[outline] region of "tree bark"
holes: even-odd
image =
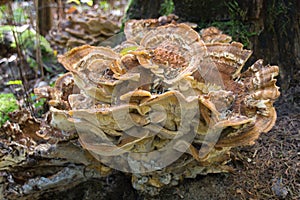
[[[246,14],[239,17],[243,24],[249,25],[249,32],[256,32],[253,36],[249,37],[250,43],[249,47],[253,50],[253,54],[250,60],[251,64],[255,60],[262,58],[265,62],[280,66],[280,77],[279,82],[283,90],[285,90],[291,86],[296,85],[299,79],[300,65],[300,2],[296,0],[277,0],[279,1],[271,0],[237,0],[230,3],[237,3],[239,7],[239,10]],[[198,1],[196,0],[174,0],[175,10],[175,14],[179,16],[183,21],[190,21],[199,24],[209,24],[215,21],[224,21],[233,20],[231,11],[228,2],[217,0]],[[240,14],[235,13],[235,17]]]
[[[165,0],[131,0],[126,14],[126,19],[139,19],[154,18],[158,18],[160,15],[160,13],[159,13],[161,5],[164,1]]]
[[[53,20],[53,16],[51,8],[51,1],[53,0],[38,0],[38,12],[39,24],[38,24],[40,32],[41,35],[45,36],[51,28],[52,26]]]

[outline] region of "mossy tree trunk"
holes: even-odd
[[[160,16],[159,10],[160,11],[161,6],[164,1],[165,0],[130,0],[129,3],[128,9],[126,14],[126,18],[129,19],[135,19],[156,18]]]

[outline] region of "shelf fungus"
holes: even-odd
[[[272,104],[280,94],[274,77],[278,75],[278,66],[263,65],[262,59],[257,61],[242,73],[242,69],[252,52],[244,49],[241,43],[231,41],[231,37],[212,27],[203,30],[199,34],[186,24],[169,23],[162,25],[157,22],[151,22],[134,20],[126,24],[125,29],[126,40],[114,48],[91,46],[87,45],[75,48],[64,55],[59,56],[59,60],[69,72],[56,81],[56,86],[51,92],[52,125],[66,131],[77,130],[82,147],[87,150],[100,162],[111,168],[131,173],[133,186],[138,190],[155,195],[164,186],[176,185],[181,178],[192,177],[201,174],[225,172],[231,170],[226,164],[229,160],[229,152],[232,147],[253,144],[261,133],[268,132],[274,125],[276,118],[276,112]],[[143,31],[135,31],[136,27]]]
[[[53,47],[59,52],[64,53],[66,50],[86,44],[94,45],[98,45],[109,38],[113,36],[120,31],[121,21],[121,17],[118,13],[112,14],[98,10],[89,9],[81,12],[77,11],[76,12],[67,14],[66,19],[61,19],[60,23],[52,28],[49,32],[46,37]]]

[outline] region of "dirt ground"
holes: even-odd
[[[232,160],[230,164],[234,169],[233,173],[212,174],[205,176],[199,176],[195,179],[186,179],[182,181],[180,185],[161,191],[160,195],[154,197],[146,196],[137,193],[131,186],[130,178],[122,173],[117,173],[103,180],[91,180],[63,193],[47,196],[42,199],[87,199],[91,200],[118,199],[135,200],[162,199],[166,200],[195,199],[228,199],[232,200],[239,199],[295,199],[300,199],[300,105],[300,85],[295,85],[288,90],[275,104],[277,109],[278,117],[276,125],[270,132],[261,135],[255,145],[246,147],[238,148],[232,150]]]

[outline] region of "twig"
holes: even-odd
[[[44,78],[44,74],[43,63],[41,57],[40,41],[40,37],[39,22],[39,5],[38,0],[35,0],[34,2],[36,13],[36,59],[38,66],[39,69],[40,67],[41,76],[42,81]],[[35,75],[38,76],[38,74]]]
[[[32,105],[30,101],[30,98],[28,94],[28,90],[27,86],[28,80],[27,81],[25,74],[24,76],[23,69],[25,65],[26,65],[24,56],[21,50],[21,44],[18,42],[22,42],[21,41],[19,34],[17,34],[15,30],[12,30],[13,35],[16,45],[18,57],[20,58],[20,65],[17,65],[18,67],[19,72],[21,80],[22,80],[22,85],[24,93],[24,98],[26,105],[29,109],[31,113],[32,116],[35,116],[34,113]],[[7,4],[8,6],[8,12],[10,16],[13,16],[13,12],[11,4],[13,3],[11,2]],[[16,23],[14,18],[12,18],[12,24],[15,28]]]

